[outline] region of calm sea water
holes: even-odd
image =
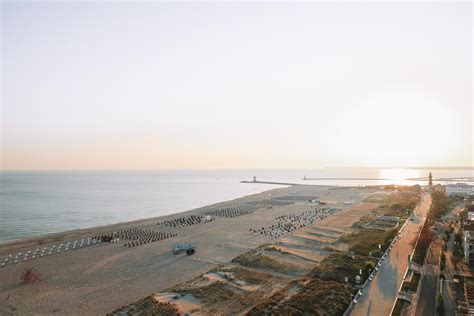
[[[249,180],[254,176],[261,180],[315,184],[340,185],[367,185],[393,183],[404,184],[426,183],[404,179],[428,176],[429,171],[417,169],[333,168],[308,170],[211,170],[137,171],[106,171],[0,172],[0,242],[27,237],[68,230],[102,225],[175,213],[279,187],[274,185],[256,184],[241,184],[240,180]],[[444,177],[473,176],[473,170],[454,170],[432,170],[434,177]],[[334,180],[302,181],[303,176],[309,177],[338,178],[388,178],[392,180]]]

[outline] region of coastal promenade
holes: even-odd
[[[419,204],[414,211],[414,217],[412,221],[408,221],[388,255],[388,259],[384,260],[372,281],[367,282],[366,286],[362,289],[363,295],[357,297],[358,301],[348,313],[350,315],[364,316],[371,315],[390,315],[391,310],[399,292],[400,287],[403,281],[408,265],[408,256],[411,255],[420,230],[424,223],[431,205],[431,195],[424,193]]]

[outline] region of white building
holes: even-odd
[[[452,196],[456,195],[457,196],[461,196],[474,195],[474,185],[469,185],[465,183],[458,183],[456,184],[450,184],[446,185],[446,192],[448,196]]]
[[[468,218],[466,218],[470,221],[474,221],[474,212],[469,211],[468,214]]]
[[[473,240],[474,234],[474,223],[470,222],[466,222],[468,223],[464,224],[463,241],[464,250],[465,258],[466,263],[470,266],[474,266],[474,238]]]

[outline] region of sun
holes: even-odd
[[[451,109],[423,91],[406,91],[393,88],[375,92],[360,100],[359,104],[343,115],[341,119],[341,142],[346,145],[340,155],[350,153],[351,159],[361,165],[368,166],[391,167],[406,167],[426,165],[438,165],[449,162],[452,157],[452,153],[456,152],[463,135],[456,135],[454,125],[456,120]],[[401,169],[391,169],[390,177],[404,178],[407,174]],[[451,139],[447,144],[443,143],[443,151],[437,150],[442,139]],[[399,175],[392,170],[399,170]]]
[[[398,168],[396,169],[380,169],[379,173],[379,177],[385,179],[389,179],[394,181],[398,181],[405,180],[412,178],[416,178],[422,176],[419,171],[412,169],[406,169]]]

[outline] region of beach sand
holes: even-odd
[[[304,197],[314,197],[342,210],[333,216],[316,222],[316,231],[296,233],[296,237],[285,236],[273,241],[278,247],[278,241],[282,242],[280,246],[290,253],[293,248],[295,257],[300,261],[318,261],[325,257],[324,252],[316,248],[314,252],[299,250],[290,238],[298,238],[298,242],[306,241],[313,242],[328,242],[334,236],[348,229],[351,224],[368,212],[373,205],[362,201],[379,189],[359,187],[339,189],[333,187],[305,185],[281,188],[177,214],[125,223],[61,233],[11,242],[0,245],[0,264],[9,255],[59,244],[134,227],[178,234],[174,237],[130,248],[122,246],[126,240],[115,243],[104,242],[80,249],[64,251],[43,257],[24,261],[14,264],[10,262],[4,267],[0,267],[0,315],[16,314],[101,315],[138,300],[152,293],[156,293],[201,275],[221,263],[230,263],[233,258],[270,241],[270,237],[250,232],[251,228],[266,227],[275,223],[275,217],[308,210],[318,204],[304,200]],[[179,228],[156,225],[159,221],[199,214],[204,211],[228,207],[239,207],[245,203],[293,196],[292,204],[279,206],[263,207],[250,214],[233,218],[217,217],[214,221]],[[172,254],[171,247],[176,242],[191,242],[196,244],[196,253],[190,257],[185,254]],[[22,285],[22,276],[30,267],[39,280]]]

